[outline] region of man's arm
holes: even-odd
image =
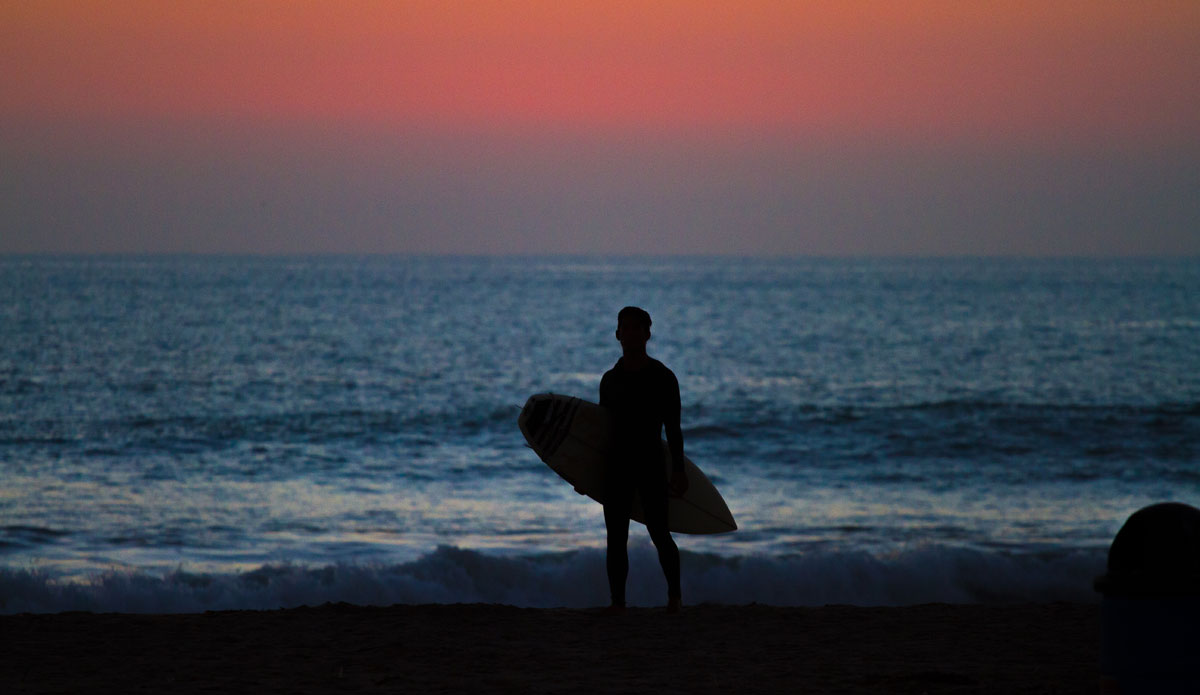
[[[688,483],[685,472],[683,442],[681,427],[681,401],[677,377],[667,369],[664,422],[664,429],[672,464],[672,470],[670,484],[671,490],[677,494],[682,494],[688,489]]]
[[[607,371],[602,377],[599,388],[599,405],[606,408],[610,406],[608,393],[607,382],[609,378],[609,374]]]

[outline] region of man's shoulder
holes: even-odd
[[[672,370],[670,369],[663,363],[657,359],[651,358],[650,361],[650,367],[657,372],[663,377],[672,380],[677,380]]]
[[[600,387],[603,389],[608,387],[614,380],[619,380],[620,376],[618,366],[614,365],[603,373],[600,383]]]

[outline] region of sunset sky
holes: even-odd
[[[0,252],[435,253],[672,253],[884,255],[1200,255],[1200,2],[777,1],[509,2],[113,1],[7,1],[0,6]]]

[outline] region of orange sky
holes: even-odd
[[[173,2],[142,0],[107,2],[6,2],[0,10],[0,104],[7,119],[65,119],[71,121],[253,122],[367,128],[561,129],[584,132],[644,130],[707,134],[768,132],[837,138],[884,137],[1049,140],[1081,138],[1166,142],[1194,139],[1200,113],[1200,1],[1144,2],[1089,0],[1074,2],[899,1],[847,2],[660,0],[653,2],[603,2],[566,0],[446,3],[406,1],[303,2],[292,0]]]

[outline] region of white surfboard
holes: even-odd
[[[557,394],[542,393],[530,396],[517,422],[528,444],[548,466],[580,492],[602,503],[606,453],[609,447],[610,417],[598,404],[581,399]],[[689,485],[687,492],[681,497],[671,495],[668,505],[668,528],[673,532],[692,534],[713,534],[733,531],[738,528],[724,500],[705,474],[684,455],[685,469]],[[631,519],[645,524],[640,501],[635,497]],[[670,467],[670,453],[666,450],[664,459]]]

